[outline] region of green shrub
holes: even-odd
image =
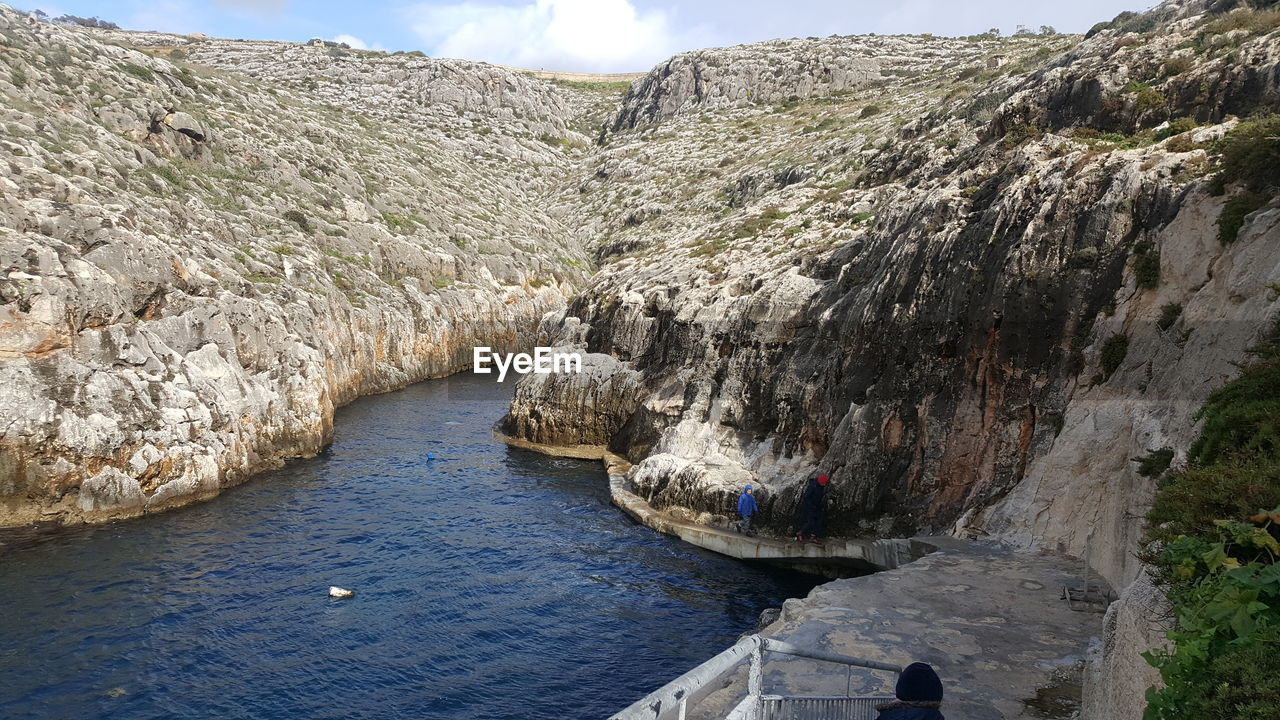
[[[1274,338],[1253,351],[1257,359],[1243,368],[1241,376],[1211,394],[1196,418],[1204,421],[1202,432],[1188,453],[1188,466],[1162,480],[1148,516],[1146,562],[1153,564],[1157,579],[1165,585],[1178,622],[1169,635],[1172,646],[1143,656],[1160,671],[1165,687],[1148,689],[1145,719],[1158,720],[1221,718],[1256,720],[1274,717],[1280,695],[1280,575],[1280,425],[1280,346]]]
[[[287,210],[283,215],[284,219],[297,225],[300,230],[306,233],[313,233],[313,227],[305,214],[300,211],[295,209]]]
[[[1112,23],[1108,21],[1103,21],[1094,24],[1085,34],[1085,38],[1088,39],[1093,37],[1099,33],[1112,28]]]
[[[25,72],[19,69],[15,69],[10,72],[10,81],[15,87],[20,88],[25,87],[29,79]]]
[[[1134,81],[1128,84],[1125,88],[1125,92],[1129,93],[1134,95],[1137,108],[1141,111],[1148,111],[1163,107],[1166,101],[1165,96],[1146,83]]]
[[[1226,201],[1220,213],[1217,221],[1219,241],[1224,245],[1234,242],[1237,238],[1246,216],[1264,206],[1267,201],[1266,197],[1258,193],[1243,192],[1237,194]]]
[[[1166,687],[1148,690],[1145,718],[1157,720],[1188,720],[1203,718],[1265,720],[1276,717],[1274,701],[1280,694],[1280,654],[1275,651],[1280,635],[1280,566],[1269,561],[1244,561],[1248,558],[1280,551],[1280,547],[1271,528],[1260,528],[1238,522],[1219,525],[1220,540],[1213,542],[1184,537],[1166,546],[1160,562],[1173,565],[1175,576],[1185,581],[1169,594],[1177,612],[1177,628],[1169,633],[1173,648],[1145,653],[1144,657],[1160,671]]]
[[[860,118],[868,118],[880,113],[883,109],[876,105],[868,105],[863,107],[859,115]]]
[[[1222,186],[1241,181],[1250,192],[1261,192],[1270,188],[1280,187],[1280,116],[1270,115],[1239,123],[1234,129],[1215,144],[1214,150],[1220,166],[1217,182]]]
[[[1254,455],[1272,458],[1280,457],[1280,347],[1272,343],[1258,350],[1260,359],[1251,365],[1239,378],[1212,393],[1196,417],[1204,421],[1201,434],[1189,451],[1189,458],[1201,464],[1213,463],[1232,451],[1245,451]]]
[[[1136,255],[1134,263],[1134,269],[1135,279],[1138,287],[1145,289],[1153,289],[1158,287],[1160,279],[1160,254],[1158,250],[1141,249]]]
[[[1156,131],[1154,138],[1157,142],[1195,129],[1199,126],[1193,118],[1183,117],[1171,120],[1164,128]]]
[[[280,278],[274,276],[261,273],[254,273],[244,276],[245,279],[253,283],[258,283],[276,285],[280,284],[281,282]]]
[[[1201,32],[1200,37],[1227,33],[1238,30],[1242,30],[1249,36],[1264,34],[1280,27],[1280,10],[1265,10],[1244,9],[1226,14],[1206,24]]]
[[[131,63],[118,66],[121,71],[146,82],[154,82],[154,73],[151,69]]]
[[[1168,469],[1175,455],[1173,448],[1162,448],[1150,451],[1146,456],[1131,458],[1132,461],[1138,463],[1137,473],[1144,477],[1158,477]]]
[[[1267,720],[1275,717],[1276,708],[1280,706],[1280,655],[1273,647],[1256,642],[1243,649],[1229,650],[1214,658],[1212,662],[1196,663],[1191,670],[1195,691],[1173,699],[1171,707],[1177,714],[1170,717],[1189,718],[1229,717],[1235,720]],[[1169,701],[1160,693],[1156,693],[1157,708]]]
[[[1156,325],[1162,332],[1166,331],[1173,326],[1181,315],[1184,307],[1178,303],[1167,303],[1161,306],[1161,313]]]
[[[1263,508],[1273,508],[1280,504],[1280,467],[1275,460],[1260,460],[1235,454],[1222,462],[1213,464],[1190,463],[1187,467],[1172,474],[1162,482],[1148,515],[1148,539],[1167,544],[1185,536],[1208,540],[1216,537],[1218,520],[1226,518],[1241,519],[1250,517]]]
[[[1106,340],[1101,350],[1100,360],[1103,378],[1104,382],[1111,377],[1114,373],[1121,366],[1127,355],[1129,339],[1126,335],[1114,335]]]
[[[184,67],[179,69],[176,76],[178,80],[184,84],[188,88],[192,90],[199,90],[199,84],[194,75],[189,69]]]
[[[1189,57],[1185,56],[1177,56],[1167,59],[1162,66],[1162,74],[1167,77],[1176,76],[1190,69],[1193,63]]]
[[[782,210],[776,205],[770,205],[757,217],[746,219],[734,229],[731,235],[731,239],[740,239],[760,236],[776,222],[789,217],[791,213]],[[724,249],[727,245],[727,240],[725,244],[716,243],[715,252]]]
[[[1031,123],[1025,122],[1019,122],[1010,127],[1001,141],[1001,145],[1006,148],[1018,147],[1027,142],[1038,139],[1044,135],[1043,129]]]
[[[382,212],[381,216],[384,222],[391,231],[398,232],[412,229],[415,225],[414,216],[403,216],[386,212]]]
[[[1142,13],[1138,13],[1130,11],[1126,11],[1119,14],[1112,22],[1115,27],[1123,33],[1136,33],[1140,34],[1150,32],[1158,26],[1160,18],[1156,13],[1150,11]]]
[[[158,176],[170,184],[181,190],[187,190],[189,186],[187,181],[178,168],[169,164],[163,164],[152,167],[151,170]]]

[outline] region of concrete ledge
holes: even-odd
[[[936,550],[940,541],[926,538],[887,539],[829,538],[820,545],[755,536],[751,537],[730,531],[676,519],[650,506],[648,502],[628,489],[625,473],[631,466],[627,460],[600,445],[555,446],[537,443],[503,434],[494,428],[494,437],[510,446],[554,456],[601,460],[608,475],[612,502],[638,522],[656,531],[677,537],[693,545],[734,558],[774,563],[792,568],[835,577],[848,575],[852,571],[865,572],[897,568]]]
[[[821,545],[761,537],[752,537],[726,530],[678,520],[655,509],[642,498],[629,490],[625,476],[620,472],[610,471],[609,478],[612,501],[631,517],[646,526],[708,550],[739,559],[767,561],[821,574],[841,569],[880,570],[897,568],[936,550],[936,544],[924,539],[881,539],[829,538]]]
[[[611,452],[604,445],[582,445],[562,446],[542,444],[511,436],[502,433],[495,428],[492,432],[496,439],[510,446],[552,456],[582,459],[600,459],[605,465],[606,469],[621,468],[623,472],[631,466],[624,458]]]

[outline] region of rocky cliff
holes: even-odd
[[[1280,12],[1229,0],[1172,0],[1145,14],[1125,14],[1082,36],[808,38],[685,53],[661,64],[618,97],[589,83],[551,82],[505,67],[313,44],[252,42],[55,26],[0,8],[0,525],[94,521],[140,514],[206,497],[288,457],[314,454],[330,437],[334,408],[356,397],[465,368],[472,346],[567,345],[589,350],[589,371],[577,376],[532,375],[521,381],[503,430],[537,444],[606,446],[630,460],[629,488],[669,515],[711,525],[725,522],[742,483],[757,484],[765,532],[787,533],[805,475],[831,474],[831,532],[878,536],[935,533],[981,536],[1083,556],[1117,587],[1138,574],[1133,553],[1154,480],[1135,459],[1155,454],[1179,464],[1195,431],[1194,411],[1277,316],[1280,279],[1280,205],[1235,184],[1215,182],[1218,142],[1258,115],[1280,110]],[[1149,612],[1159,594],[1143,581],[1110,614],[1089,700],[1095,716],[1118,717],[1151,678],[1132,651],[1160,636]],[[1224,207],[1240,221],[1225,232]]]
[[[1280,108],[1280,46],[1272,14],[1248,8],[1227,12],[1222,3],[1172,2],[1100,27],[1092,36],[816,39],[679,55],[634,84],[576,185],[580,222],[599,238],[600,269],[559,319],[543,324],[547,343],[580,343],[616,369],[575,378],[529,378],[514,402],[507,426],[538,442],[604,441],[633,462],[632,489],[675,516],[714,524],[726,521],[742,480],[760,484],[763,520],[776,534],[788,531],[805,474],[831,474],[831,532],[883,536],[930,532],[985,535],[1086,556],[1113,584],[1124,585],[1138,570],[1132,554],[1153,483],[1131,459],[1165,448],[1181,453],[1194,433],[1193,412],[1275,317],[1280,266],[1280,212],[1273,202],[1247,216],[1234,243],[1221,243],[1216,224],[1225,198],[1214,194],[1212,145],[1245,115]],[[549,396],[559,409],[555,423],[529,422]]]
[[[571,128],[592,97],[493,66],[291,44],[235,42],[144,33],[91,31],[52,25],[0,6],[0,432],[0,525],[91,521],[140,514],[213,494],[284,458],[314,454],[330,439],[334,408],[357,397],[469,366],[472,346],[526,347],[541,316],[560,307],[586,273],[582,238],[547,199],[588,142]]]

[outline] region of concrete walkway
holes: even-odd
[[[1053,554],[1015,551],[1002,546],[943,538],[900,540],[831,540],[820,546],[744,535],[676,520],[655,509],[625,486],[626,462],[602,448],[587,446],[565,449],[503,438],[514,445],[551,454],[601,458],[608,472],[613,503],[642,524],[705,548],[737,558],[772,561],[819,571],[850,561],[887,569],[864,576],[836,580],[817,587],[807,598],[786,601],[781,618],[760,633],[804,647],[905,666],[914,661],[929,662],[939,671],[947,691],[942,712],[951,720],[997,720],[1069,718],[1079,701],[1078,672],[1091,641],[1102,634],[1101,613],[1072,611],[1062,597],[1062,587],[1082,584],[1080,561]],[[765,694],[844,695],[847,686],[856,694],[892,694],[892,675],[857,669],[847,676],[845,667],[793,657],[767,655],[764,676]],[[744,664],[719,688],[690,711],[691,719],[720,719],[746,695],[747,668]],[[708,659],[722,648],[707,648]],[[619,710],[631,700],[620,699]]]
[[[819,545],[754,536],[678,520],[651,507],[643,498],[628,490],[625,475],[613,467],[608,467],[612,502],[637,521],[657,531],[678,537],[691,544],[738,559],[766,561],[833,577],[848,576],[851,570],[863,572],[895,568],[910,562],[933,550],[934,546],[925,541],[912,539],[881,539],[831,538]]]
[[[859,573],[899,567],[935,549],[929,542],[916,539],[829,539],[820,545],[755,536],[751,537],[736,532],[678,520],[650,506],[647,501],[627,488],[626,473],[630,465],[625,459],[608,451],[606,447],[593,445],[551,446],[505,435],[494,429],[495,438],[511,446],[554,456],[601,460],[608,475],[612,502],[638,522],[659,532],[677,537],[691,544],[738,559],[766,561],[831,577],[843,577],[855,572]]]
[[[781,618],[760,633],[804,647],[901,665],[916,661],[930,662],[939,671],[946,689],[944,715],[958,720],[999,720],[1070,717],[1080,691],[1068,680],[1065,687],[1054,679],[1073,678],[1091,640],[1102,632],[1102,614],[1072,611],[1060,597],[1062,585],[1080,583],[1080,563],[1059,556],[1016,552],[1000,547],[937,538],[939,551],[895,570],[830,582],[815,589],[807,598],[786,601]],[[844,666],[769,654],[765,666],[765,693],[808,695],[845,694],[847,677]],[[739,668],[725,687],[702,701],[691,718],[720,718],[746,694],[746,667]],[[854,669],[851,686],[854,694],[892,694],[893,675]]]

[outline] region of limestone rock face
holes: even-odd
[[[778,40],[760,44],[682,53],[657,66],[647,76],[633,84],[612,124],[612,130],[618,131],[669,118],[679,113],[702,108],[730,107],[752,103],[777,103],[793,98],[808,99],[851,90],[879,78],[880,68],[862,45],[863,39],[838,43],[816,43],[797,40]]]
[[[629,416],[639,402],[643,387],[637,374],[611,355],[583,353],[582,373],[531,373],[524,376],[518,385],[509,412],[502,422],[501,429],[505,434],[545,445],[606,445],[621,428],[621,420]],[[551,352],[571,352],[576,349],[572,346],[554,348]]]
[[[1142,720],[1146,689],[1160,683],[1160,674],[1140,656],[1147,649],[1164,645],[1171,612],[1163,592],[1153,585],[1149,576],[1143,573],[1132,582],[1117,602],[1107,609],[1101,643],[1091,649],[1085,671],[1083,703],[1080,716],[1085,719]]]
[[[1184,447],[1195,431],[1191,415],[1209,391],[1225,381],[1277,312],[1276,203],[1250,215],[1236,243],[1218,244],[1215,224],[1223,200],[1208,193],[1211,143],[1235,126],[1231,113],[1274,105],[1280,41],[1259,32],[1216,39],[1204,2],[1173,2],[1160,7],[1146,32],[994,39],[875,38],[792,41],[681,55],[633,84],[601,147],[572,188],[580,224],[599,241],[600,269],[563,313],[592,352],[615,357],[645,385],[639,405],[608,405],[611,448],[635,463],[631,480],[663,511],[690,517],[724,515],[726,485],[752,478],[767,494],[766,531],[787,533],[804,478],[813,471],[831,474],[829,526],[832,533],[881,536],[938,533],[981,535],[1083,555],[1113,584],[1123,587],[1138,570],[1131,556],[1154,482],[1137,474],[1132,459],[1163,447]],[[829,49],[877,63],[880,77],[836,93],[822,87]],[[1177,48],[1192,42],[1229,43],[1251,66],[1231,66],[1222,54],[1187,55]],[[1195,127],[1180,134],[1166,122],[1191,117]],[[1181,92],[1187,82],[1212,88],[1201,97]],[[815,87],[801,102],[783,88]],[[1165,72],[1171,55],[1186,58],[1178,72]],[[589,436],[599,439],[600,419],[591,414]],[[1171,325],[1158,326],[1165,313],[1181,306]]]
[[[1229,250],[1219,246],[1215,224],[1222,199],[1190,195],[1177,216],[1154,239],[1160,249],[1161,279],[1159,287],[1145,292],[1128,284],[1117,291],[1114,315],[1098,320],[1094,330],[1106,336],[1124,335],[1129,341],[1124,361],[1107,382],[1089,387],[1081,377],[1063,414],[1061,429],[1043,454],[1031,460],[1022,479],[994,508],[968,521],[1019,546],[1048,545],[1086,558],[1118,586],[1136,577],[1140,564],[1133,552],[1141,540],[1143,518],[1155,491],[1151,479],[1139,476],[1132,459],[1160,449],[1175,449],[1175,463],[1181,464],[1199,429],[1194,417],[1210,391],[1235,376],[1237,364],[1276,311],[1275,284],[1280,280],[1280,209],[1261,210]],[[1174,305],[1182,306],[1177,320],[1166,329],[1159,326],[1163,310]]]
[[[137,480],[113,467],[107,467],[82,483],[79,495],[80,510],[87,513],[109,513],[113,516],[141,511],[146,499]]]
[[[381,54],[330,56],[324,48],[82,29],[37,22],[0,5],[4,51],[0,56],[0,506],[0,525],[100,521],[168,508],[211,495],[287,458],[314,454],[331,440],[333,409],[357,397],[468,368],[474,344],[507,352],[532,346],[541,317],[564,306],[588,259],[578,233],[544,200],[586,145],[571,129],[578,107],[560,87],[496,67]]]

